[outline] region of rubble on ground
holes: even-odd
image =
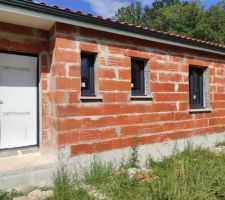
[[[49,197],[53,196],[53,191],[51,190],[47,191],[35,190],[29,193],[27,194],[29,195],[18,197],[13,198],[13,200],[44,200]]]

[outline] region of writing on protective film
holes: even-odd
[[[2,112],[2,116],[6,117],[11,116],[29,116],[32,114],[29,112]]]
[[[11,71],[26,72],[30,72],[31,69],[26,67],[22,67],[10,66],[0,66],[0,70],[5,71]]]

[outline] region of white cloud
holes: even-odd
[[[131,2],[139,1],[141,2],[143,6],[150,5],[155,1],[153,0],[83,0],[90,4],[92,9],[95,13],[97,15],[99,15],[105,17],[110,17],[114,16],[114,15],[119,8],[128,6]]]
[[[127,0],[123,1],[125,0],[83,0],[91,4],[91,7],[96,14],[105,17],[112,17],[119,8],[126,6],[128,6],[130,2]]]

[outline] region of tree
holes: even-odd
[[[147,6],[143,7],[140,2],[134,3],[127,7],[119,9],[115,16],[119,20],[140,25],[148,26],[151,28],[159,29],[160,30],[174,33],[188,36],[211,41],[223,44],[225,44],[225,0],[221,0],[217,5],[212,6],[207,10],[202,7],[199,0],[195,0],[191,2],[186,1],[174,0],[156,0],[152,6]]]
[[[225,11],[225,0],[221,0],[221,1],[217,3],[217,5],[221,10]]]
[[[131,3],[130,6],[126,7],[124,7],[118,10],[114,18],[119,19],[119,20],[134,24],[143,25],[144,25],[143,20],[144,16],[144,12],[142,8],[142,4],[139,2],[135,2],[137,3]]]
[[[189,36],[195,36],[195,33],[197,25],[202,23],[204,16],[204,9],[198,6],[194,3],[177,3],[173,5],[172,6],[160,8],[159,10],[155,11],[155,16],[150,20],[148,20],[147,25],[151,27],[165,31],[170,32],[176,33]]]
[[[153,4],[153,9],[157,9],[162,8],[169,7],[175,4],[180,3],[180,0],[156,0]]]
[[[213,41],[221,44],[225,44],[225,5],[224,3],[222,7],[221,5],[223,4],[218,4],[214,6],[213,6],[207,10],[206,15],[204,21],[206,28],[202,28],[201,33],[199,30],[198,34],[199,38],[204,39],[211,41]]]

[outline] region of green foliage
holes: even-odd
[[[165,7],[169,7],[175,4],[180,3],[180,0],[157,0],[153,3],[153,7],[158,9],[161,8]]]
[[[54,182],[54,193],[58,198],[58,200],[70,199],[67,196],[69,195],[69,191],[72,190],[73,185],[72,184],[71,174],[67,171],[67,170],[64,166],[58,170],[57,173],[58,174],[55,174],[53,178]]]
[[[212,6],[206,13],[206,15],[204,23],[207,28],[202,28],[202,35],[208,40],[223,44],[225,44],[225,8],[224,10],[225,3],[222,10],[219,4],[215,6]]]
[[[48,200],[78,200],[82,199],[87,200],[92,200],[92,198],[88,195],[87,191],[83,188],[77,176],[71,173],[63,166],[62,166],[53,177],[54,189],[53,188],[54,194],[54,196],[47,199]]]
[[[178,0],[156,0],[151,7],[147,5],[143,8],[142,4],[138,1],[135,5],[133,2],[130,6],[122,8],[118,10],[115,16],[116,19],[139,25],[142,25],[168,32],[175,33],[183,35],[197,38],[210,41],[216,42],[221,44],[225,44],[225,0],[221,0],[218,4],[214,5],[207,9],[200,5],[199,1],[196,0],[191,2]]]
[[[134,200],[138,199],[149,200],[219,200],[225,200],[225,154],[216,155],[208,150],[199,148],[197,149],[193,149],[190,144],[184,152],[174,154],[170,157],[166,158],[161,161],[155,161],[151,158],[148,165],[152,172],[150,172],[149,178],[145,180],[139,180],[130,178],[127,174],[122,171],[119,173],[113,169],[109,170],[107,166],[101,165],[101,170],[97,170],[98,172],[98,177],[101,177],[100,181],[96,180],[89,183],[99,188],[98,189],[113,200]],[[91,175],[89,174],[89,180]]]
[[[225,11],[225,0],[220,0],[222,1],[218,2],[217,6],[222,10]]]
[[[221,142],[216,143],[216,147],[225,147],[225,141],[221,141]]]
[[[9,191],[0,190],[0,200],[10,200],[14,197],[22,196],[24,194],[21,192],[19,192],[15,190]]]
[[[9,193],[5,191],[0,191],[0,200],[10,200],[11,198],[11,197],[10,193]]]
[[[84,172],[85,182],[88,184],[94,184],[96,185],[105,183],[106,184],[108,183],[104,181],[107,181],[106,177],[110,177],[112,175],[113,171],[113,167],[112,163],[106,164],[100,161],[98,161],[95,159],[93,163],[91,165],[89,169],[85,169]]]
[[[144,12],[142,8],[142,4],[139,2],[135,2],[137,3],[131,3],[131,6],[130,4],[129,9],[125,7],[121,8],[116,15],[115,18],[120,19],[122,21],[124,21],[135,24],[144,25],[143,23],[143,19],[145,16],[144,17]]]
[[[139,148],[138,145],[134,145],[131,149],[131,153],[126,166],[128,168],[139,168],[140,166],[139,156],[138,152]]]

